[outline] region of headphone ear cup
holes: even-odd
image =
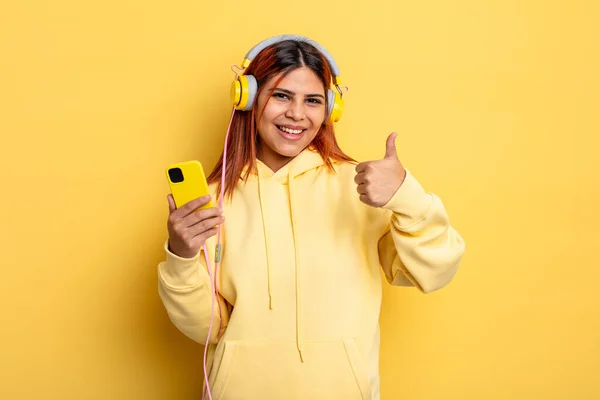
[[[335,98],[335,94],[333,90],[329,89],[328,91],[327,89],[327,107],[328,105],[327,114],[327,118],[331,118],[334,108]]]
[[[231,100],[237,110],[248,111],[252,109],[256,97],[258,86],[255,77],[251,75],[242,75],[232,82],[230,94]]]
[[[338,122],[341,118],[344,106],[344,102],[339,92],[329,89],[328,92],[328,111],[329,121],[333,123]]]
[[[250,111],[252,108],[256,99],[258,88],[257,82],[255,77],[251,75],[246,75],[243,77],[247,78],[246,85],[247,83],[247,94],[245,107],[242,109],[245,111]]]

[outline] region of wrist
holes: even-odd
[[[198,254],[198,251],[194,252],[182,250],[176,247],[174,248],[170,240],[168,240],[167,243],[167,251],[176,256],[182,259],[191,259],[195,258]]]

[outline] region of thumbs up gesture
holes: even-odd
[[[406,172],[397,155],[397,151],[395,145],[396,133],[393,133],[388,136],[386,143],[386,150],[384,158],[380,160],[364,162],[357,165],[356,170],[357,174],[354,179],[362,202],[373,207],[381,207],[389,202],[392,197],[402,184],[406,176]]]

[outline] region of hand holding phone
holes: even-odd
[[[197,255],[207,239],[213,236],[217,233],[217,226],[225,221],[221,211],[215,207],[207,208],[203,208],[211,199],[207,196],[197,198],[177,209],[172,194],[168,194],[168,198],[170,214],[168,220],[169,244],[169,248],[172,253],[183,258],[191,258]]]
[[[201,164],[197,161],[190,161],[171,165],[167,168],[166,172],[171,191],[168,197],[169,209],[168,226],[170,251],[181,258],[191,258],[197,255],[207,239],[217,233],[217,226],[223,222],[224,218],[221,211],[214,206]]]

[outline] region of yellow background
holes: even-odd
[[[599,112],[600,108],[599,7],[595,1],[364,1],[259,1],[234,5],[218,1],[61,1],[5,3],[0,12],[1,253],[0,258],[0,399],[193,399],[200,395],[202,347],[185,338],[169,322],[157,295],[156,264],[162,259],[167,215],[165,165],[196,157],[210,169],[218,157],[231,109],[229,104],[230,64],[240,63],[247,50],[261,39],[284,32],[311,36],[332,52],[350,89],[338,131],[341,147],[360,161],[384,156],[386,135],[397,130],[399,155],[425,187],[443,198],[453,224],[467,240],[467,251],[456,279],[444,290],[425,296],[411,289],[386,287],[382,315],[381,377],[383,399],[591,399],[600,397],[600,263],[598,259],[600,244]]]

